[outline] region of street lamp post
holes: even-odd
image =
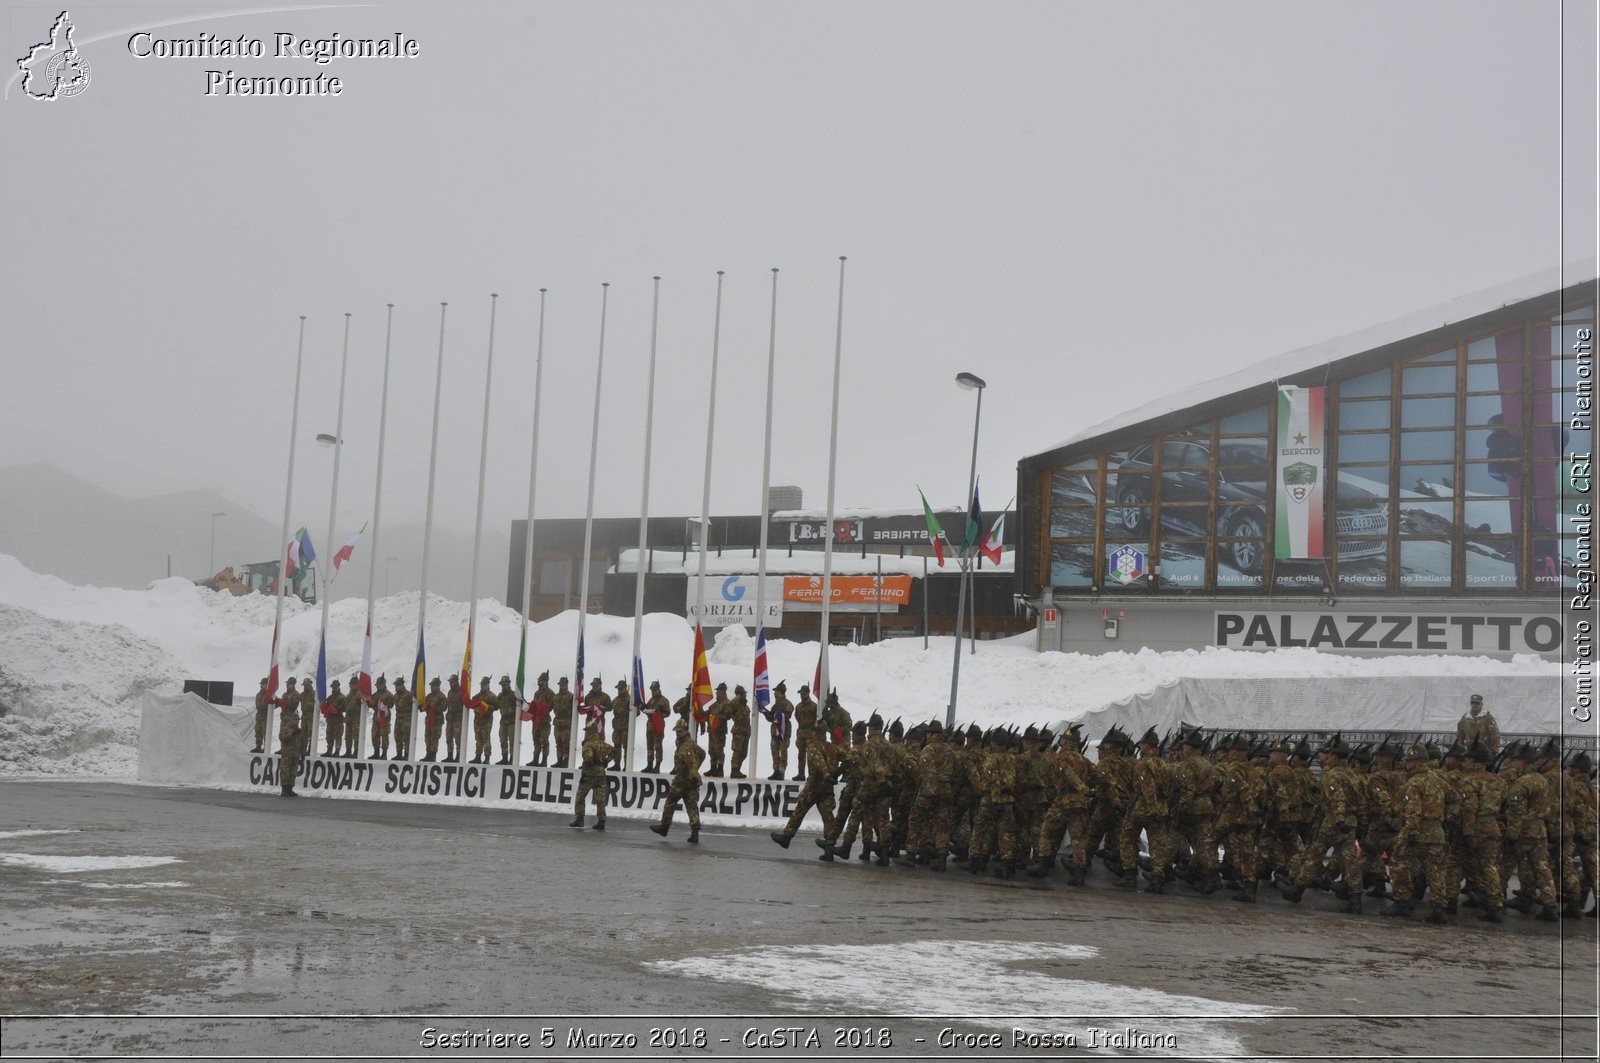
[[[210,546],[208,556],[208,567],[207,576],[215,575],[216,570],[214,556],[215,552],[216,518],[227,516],[225,511],[217,511],[210,514]]]
[[[961,579],[958,591],[958,605],[954,630],[954,655],[952,668],[951,691],[946,722],[947,730],[954,727],[957,702],[963,621],[968,583],[970,579],[970,559],[964,547],[960,555]],[[975,486],[976,462],[982,395],[987,384],[984,380],[971,373],[964,372],[957,375],[956,384],[964,389],[977,391],[977,397],[974,422],[974,433],[967,498],[969,508]]]

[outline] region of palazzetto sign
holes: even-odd
[[[1295,612],[1215,612],[1215,645],[1225,648],[1270,649],[1301,647],[1328,650],[1467,653],[1550,653],[1562,645],[1563,627],[1559,617],[1522,615],[1318,612],[1308,610]]]

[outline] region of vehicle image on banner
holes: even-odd
[[[1159,447],[1160,469],[1160,532],[1166,536],[1204,538],[1214,534],[1206,523],[1213,492],[1209,439],[1169,439],[1135,446],[1116,468],[1112,494],[1116,504],[1115,522],[1130,535],[1145,535],[1149,529]],[[1269,495],[1267,482],[1268,448],[1265,438],[1223,440],[1214,476],[1215,502],[1214,533],[1218,542],[1218,560],[1247,575],[1258,576],[1263,573]],[[1356,560],[1383,554],[1389,523],[1386,502],[1369,489],[1341,477],[1338,487],[1337,537],[1340,561]]]

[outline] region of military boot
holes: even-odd
[[[1477,917],[1481,921],[1498,924],[1503,923],[1504,919],[1503,912],[1500,908],[1486,908],[1481,911]]]
[[[1086,870],[1073,865],[1068,871],[1068,884],[1077,887],[1084,887],[1086,884]]]
[[[578,814],[575,819],[568,824],[569,827],[574,828],[581,828],[585,826],[585,818],[583,814]]]
[[[686,840],[688,844],[699,844],[699,827],[692,827],[689,835]]]
[[[824,862],[834,862],[835,858],[833,851],[830,847],[824,846],[822,854],[820,852],[818,859]]]
[[[1251,882],[1240,887],[1238,891],[1233,894],[1231,899],[1239,902],[1248,903],[1256,903],[1257,883]]]
[[[1516,910],[1525,914],[1531,914],[1533,910],[1533,901],[1519,891],[1511,898],[1505,902],[1505,906]]]
[[[941,855],[933,858],[929,864],[929,870],[937,872],[945,872],[947,869],[945,856]]]
[[[593,825],[591,829],[603,832],[606,828],[605,823],[605,819],[602,817]]]
[[[1540,911],[1536,918],[1541,921],[1550,922],[1555,922],[1559,921],[1558,911],[1554,905],[1547,904],[1542,906]]]
[[[1379,912],[1384,917],[1408,917],[1414,913],[1414,903],[1410,901],[1400,901],[1392,900]]]
[[[1280,892],[1284,900],[1290,903],[1299,903],[1302,898],[1305,887],[1297,885],[1280,882],[1279,885]]]
[[[966,869],[969,874],[977,874],[986,868],[989,862],[989,857],[986,855],[971,857],[968,863]]]
[[[1165,876],[1151,872],[1145,872],[1144,875],[1148,883],[1143,892],[1151,894],[1165,894],[1167,885]]]
[[[1361,915],[1363,911],[1363,891],[1353,889],[1343,908],[1345,914]]]
[[[862,846],[862,850],[858,857],[859,861],[866,862],[872,859],[874,850],[879,847],[863,841]],[[848,849],[843,855],[848,858]]]
[[[1451,922],[1446,908],[1438,905],[1433,905],[1431,912],[1426,921],[1431,924],[1440,925],[1449,925]]]
[[[654,825],[648,829],[662,837],[666,837],[669,832],[669,824],[663,823]]]
[[[1562,916],[1565,918],[1579,918],[1583,917],[1583,911],[1577,903],[1569,902],[1562,908]]]
[[[1113,884],[1116,888],[1127,889],[1135,889],[1137,886],[1137,872],[1130,870],[1121,874],[1117,880]]]
[[[769,832],[770,839],[786,850],[790,847],[791,837],[783,832],[777,831]]]

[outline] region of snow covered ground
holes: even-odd
[[[232,680],[240,706],[248,704],[268,668],[275,599],[206,591],[181,578],[159,580],[143,591],[84,587],[34,573],[10,556],[0,554],[0,705],[0,775],[77,775],[130,780],[136,772],[139,696],[146,690],[177,692],[185,679]],[[986,725],[1069,719],[1184,677],[1484,676],[1559,675],[1559,666],[1529,657],[1503,662],[1481,657],[1442,656],[1343,657],[1300,649],[1268,653],[1221,650],[1084,655],[1034,652],[1032,635],[985,643],[962,661],[958,719]],[[942,715],[948,700],[952,649],[949,638],[934,638],[926,651],[920,639],[899,639],[872,646],[838,647],[829,655],[833,684],[857,720],[875,711],[912,721]],[[683,618],[651,613],[642,625],[645,672],[675,701],[689,678],[693,632]],[[414,658],[419,597],[414,591],[378,600],[373,627],[375,667],[391,676],[407,674]],[[586,676],[601,676],[608,693],[632,668],[632,618],[590,616],[586,629]],[[520,616],[489,598],[480,605],[474,672],[495,677],[516,671]],[[428,609],[429,675],[460,670],[469,605],[432,597]],[[530,677],[547,668],[554,677],[573,674],[578,615],[573,611],[529,627]],[[366,602],[349,598],[332,602],[328,643],[328,676],[347,679],[359,669]],[[285,611],[284,675],[304,676],[314,669],[321,610],[290,599]],[[750,633],[732,627],[719,633],[710,654],[713,681],[750,686],[755,645]],[[815,670],[817,645],[776,641],[768,645],[772,681],[787,678],[791,695]]]

